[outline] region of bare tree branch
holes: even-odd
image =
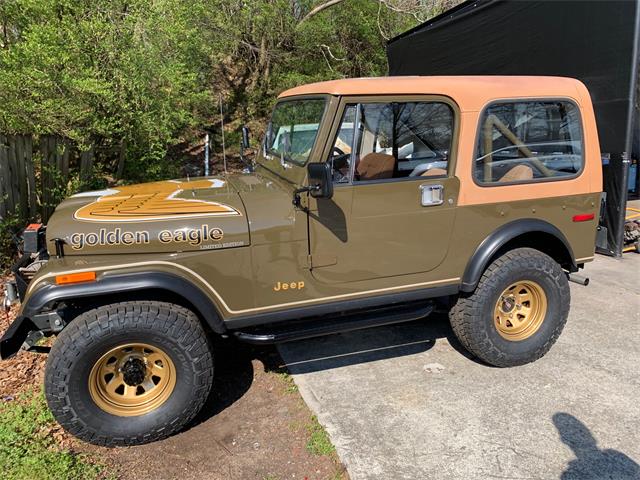
[[[412,16],[417,22],[423,22],[452,6],[459,2],[456,0],[372,0],[394,12]],[[337,4],[344,2],[346,0],[327,0],[313,8],[299,21],[298,26],[324,10]],[[381,34],[380,22],[378,22]]]
[[[329,0],[323,3],[322,3],[315,7],[300,20],[299,25],[303,23],[322,11],[330,7],[339,3],[343,2],[345,0]]]
[[[386,35],[382,28],[382,26],[380,20],[380,16],[383,4],[382,2],[379,2],[379,6],[377,14],[377,24],[380,35],[386,40],[388,41],[390,37]]]
[[[325,48],[327,48],[326,49],[328,53],[331,58],[337,61],[344,61],[347,59],[345,58],[340,58],[333,55],[329,46],[325,44],[320,44],[320,47]]]

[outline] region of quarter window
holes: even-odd
[[[390,103],[371,103],[347,106],[341,124],[331,155],[334,169],[334,180],[338,182],[348,181],[350,177],[355,181],[364,181],[413,177],[446,175],[452,142],[454,118],[452,108],[444,102],[394,102]]]
[[[581,171],[584,161],[582,146],[582,136],[579,110],[573,103],[566,101],[528,101],[524,102],[509,102],[493,104],[486,109],[481,119],[478,145],[474,168],[474,177],[481,184],[510,183],[523,183],[573,177]]]

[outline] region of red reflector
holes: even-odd
[[[593,213],[589,214],[584,214],[574,215],[572,218],[573,222],[582,222],[589,221],[594,219],[595,215],[596,214]]]

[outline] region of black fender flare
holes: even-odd
[[[552,236],[561,242],[571,263],[571,271],[577,271],[573,251],[568,241],[562,232],[556,227],[550,223],[539,219],[532,219],[528,218],[512,221],[502,226],[491,233],[477,248],[467,265],[461,283],[460,290],[464,292],[470,292],[475,289],[483,273],[496,253],[508,242],[524,234],[544,233]]]
[[[162,290],[170,292],[185,299],[197,311],[193,312],[198,314],[211,328],[215,332],[221,334],[226,333],[226,328],[216,305],[202,289],[183,277],[171,273],[147,271],[142,272],[108,275],[95,282],[62,286],[48,285],[35,291],[22,308],[22,316],[28,318],[45,310],[49,304],[61,301],[150,290]]]

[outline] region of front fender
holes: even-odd
[[[146,290],[166,291],[180,296],[193,306],[200,318],[204,319],[214,332],[221,334],[226,333],[226,328],[214,302],[197,286],[180,276],[164,272],[137,272],[111,275],[102,278],[95,282],[61,286],[51,284],[45,285],[35,291],[27,298],[22,306],[21,314],[10,327],[0,341],[0,358],[5,359],[15,354],[23,343],[30,332],[37,328],[31,320],[37,315],[51,309],[53,305],[62,302],[134,292],[142,292]]]

